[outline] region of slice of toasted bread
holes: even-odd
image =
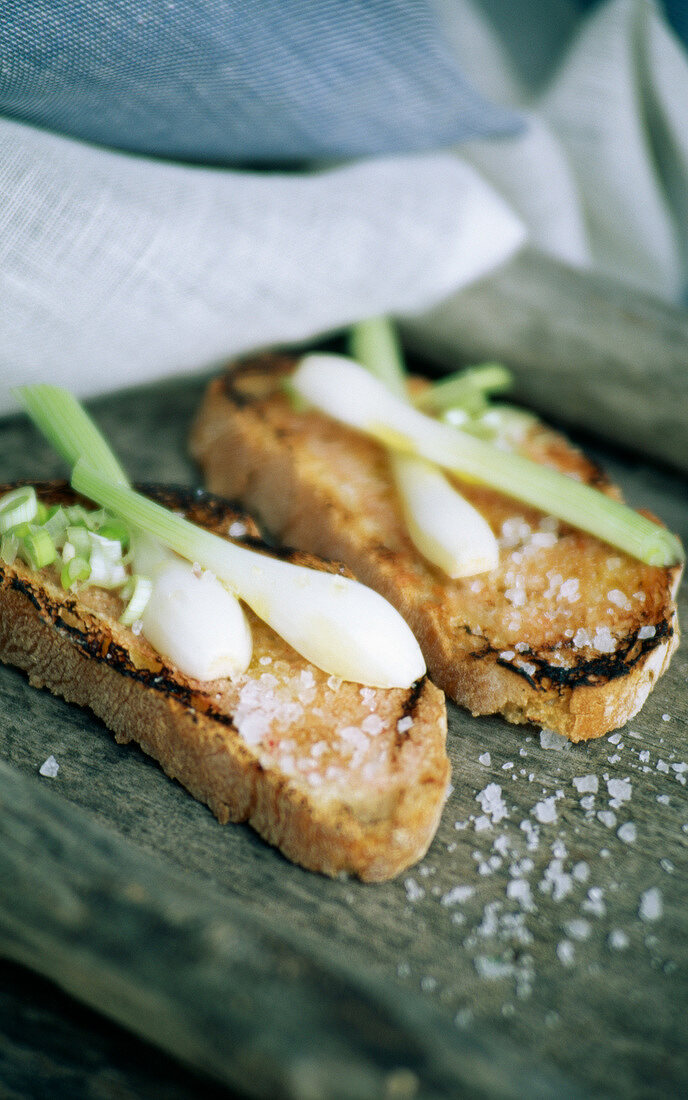
[[[281,390],[294,363],[286,357],[265,356],[238,364],[210,385],[192,431],[191,450],[204,470],[207,487],[239,500],[259,517],[273,535],[291,545],[346,562],[358,578],[387,597],[407,619],[420,643],[432,678],[452,699],[477,714],[500,713],[512,723],[534,722],[567,735],[573,741],[595,738],[624,723],[639,710],[679,641],[674,597],[681,570],[649,567],[545,515],[476,484],[461,484],[461,490],[489,521],[500,540],[500,567],[480,577],[453,581],[422,559],[407,535],[383,448],[315,411],[296,412]],[[619,492],[584,455],[559,434],[536,424],[523,442],[522,452],[617,497]]]
[[[347,871],[369,881],[386,880],[423,856],[435,832],[447,792],[449,765],[445,750],[446,711],[442,694],[425,676],[409,689],[378,690],[334,679],[309,664],[249,611],[255,649],[247,672],[234,680],[193,681],[166,661],[143,638],[118,622],[123,606],[116,594],[88,586],[75,595],[64,591],[50,568],[34,574],[18,559],[10,566],[0,561],[0,659],[28,671],[31,682],[95,711],[122,744],[134,740],[224,823],[246,821],[290,859],[310,869],[332,875]],[[224,501],[205,493],[147,488],[148,495],[217,534],[226,535],[230,524],[243,523],[247,534],[236,541],[266,551],[254,521]],[[39,497],[49,504],[75,499],[66,485],[38,485]],[[344,569],[296,551],[282,555],[310,567],[338,572]]]

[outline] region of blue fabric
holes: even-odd
[[[688,46],[688,0],[664,0],[660,5],[669,23],[684,45]],[[579,9],[585,10],[595,7],[599,4],[601,0],[576,0]]]
[[[520,127],[517,115],[485,102],[469,85],[441,35],[434,12],[426,0],[6,0],[1,6],[0,114],[116,148],[153,155],[218,164],[296,163],[316,159],[435,149],[475,136],[509,132]]]

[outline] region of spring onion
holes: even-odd
[[[79,458],[87,455],[92,465],[114,480],[123,483],[128,483],[128,478],[106,441],[86,411],[70,393],[58,387],[44,384],[18,387],[14,392],[34,423],[59,454],[72,468]]]
[[[31,486],[23,486],[6,493],[0,500],[0,534],[3,534],[23,523],[30,523],[37,516],[38,503],[35,489]]]
[[[125,625],[130,625],[141,619],[149,600],[153,586],[151,580],[145,576],[134,574],[123,588],[120,594],[127,603],[124,611],[120,617],[120,622]]]
[[[679,540],[671,532],[590,486],[517,454],[505,452],[485,441],[432,419],[396,397],[357,363],[340,356],[319,354],[304,357],[292,378],[292,385],[311,404],[334,418],[371,436],[387,447],[392,446],[406,454],[419,455],[459,476],[468,477],[558,518],[624,551],[650,565],[667,566],[683,561],[683,551]]]
[[[20,540],[13,532],[3,534],[0,540],[0,558],[5,564],[12,565],[16,558],[19,550]]]
[[[60,579],[62,587],[68,591],[74,588],[77,584],[85,582],[89,579],[91,570],[89,561],[82,557],[78,556],[72,556],[66,560],[63,558],[63,565],[61,570]]]
[[[38,570],[51,564],[56,560],[57,552],[55,545],[49,534],[40,527],[28,533],[21,539],[19,552],[31,569]]]
[[[347,577],[309,569],[245,549],[200,528],[119,483],[107,479],[80,460],[72,473],[73,488],[119,516],[126,522],[149,533],[189,561],[196,562],[211,571],[303,656],[325,672],[366,685],[381,687],[407,687],[424,673],[425,666],[421,651],[409,627],[389,603],[372,590]]]
[[[422,556],[453,578],[473,575],[494,569],[498,565],[499,551],[496,539],[488,524],[476,509],[463,498],[436,466],[422,459],[390,450],[389,458],[408,534]],[[393,326],[384,319],[380,318],[361,322],[353,327],[351,335],[351,353],[401,401],[409,401],[401,351]]]
[[[413,399],[416,407],[427,413],[440,413],[447,409],[454,408],[461,408],[470,415],[476,415],[487,409],[486,394],[507,390],[512,385],[512,375],[503,365],[496,363],[488,363],[472,368],[468,368],[447,377],[421,390]]]

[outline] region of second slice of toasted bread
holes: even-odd
[[[92,709],[122,742],[135,741],[196,797],[208,804],[221,823],[246,821],[295,863],[332,875],[346,871],[372,882],[389,878],[423,856],[435,833],[447,791],[450,771],[445,749],[446,712],[442,693],[425,677],[408,689],[375,689],[337,680],[313,667],[249,611],[255,649],[248,671],[235,679],[201,682],[190,679],[159,655],[142,636],[118,621],[123,605],[114,593],[86,586],[76,594],[65,592],[51,569],[33,572],[18,559],[11,566],[0,561],[0,660],[26,670],[32,683]],[[244,528],[246,534],[234,540],[266,551],[254,522],[223,500],[196,491],[149,489],[148,495],[219,535]],[[74,502],[66,485],[39,485],[39,497],[47,504]],[[334,571],[343,568],[295,551],[284,556],[310,567]]]
[[[489,489],[466,483],[460,489],[488,520],[501,543],[499,568],[477,578],[452,580],[421,558],[407,535],[383,448],[315,411],[296,412],[281,389],[295,362],[285,357],[265,356],[238,364],[209,386],[192,434],[191,451],[202,466],[208,487],[241,500],[283,542],[344,561],[360,580],[381,592],[404,615],[418,638],[432,678],[453,699],[476,714],[500,713],[513,723],[534,722],[567,735],[574,742],[599,736],[623,724],[640,709],[678,642],[675,595],[681,569],[649,567],[587,535]],[[536,425],[524,440],[521,452],[615,496],[620,494],[591,462],[559,433]]]

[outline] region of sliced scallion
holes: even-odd
[[[0,534],[3,534],[22,524],[31,522],[35,519],[38,509],[38,502],[35,489],[31,486],[23,486],[7,492],[0,500]]]
[[[338,356],[312,355],[304,358],[292,378],[292,384],[311,404],[333,417],[404,453],[421,456],[460,476],[471,478],[581,529],[651,565],[668,566],[681,562],[684,556],[680,541],[671,532],[590,486],[515,453],[508,453],[482,440],[430,418],[393,395],[357,363]]]
[[[120,617],[120,622],[124,625],[130,625],[141,618],[151,595],[153,585],[151,580],[147,577],[134,574],[121,593],[123,598],[128,601],[124,610]]]
[[[461,408],[471,415],[476,415],[488,408],[486,394],[507,390],[512,385],[513,377],[506,367],[497,363],[487,363],[457,372],[421,390],[413,399],[416,407],[427,413],[438,413],[450,408]]]
[[[52,564],[57,556],[57,551],[54,543],[47,531],[39,527],[25,535],[21,540],[19,552],[32,570],[38,570]]]
[[[6,565],[12,565],[16,558],[19,550],[20,542],[19,538],[12,531],[3,535],[0,540],[0,558]]]
[[[89,579],[91,570],[89,563],[84,557],[74,556],[69,560],[64,562],[61,570],[60,579],[62,587],[69,592],[77,583],[84,582]]]

